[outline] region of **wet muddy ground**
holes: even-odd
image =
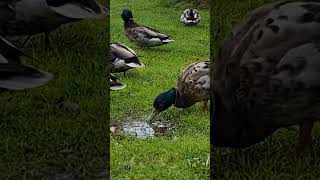
[[[148,121],[148,115],[147,115],[140,118],[132,118],[130,117],[125,119],[119,120],[111,120],[110,131],[111,135],[120,132],[126,133],[143,139],[147,138],[151,138],[155,136],[161,136],[165,135],[174,131],[176,127],[173,123],[160,117],[153,121]]]

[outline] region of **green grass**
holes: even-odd
[[[162,0],[161,3],[167,7],[179,6],[181,9],[181,7],[186,8],[190,8],[205,9],[209,8],[209,2],[211,0]]]
[[[31,64],[38,68],[45,70],[53,74],[54,78],[47,85],[37,88],[14,92],[10,91],[2,92],[0,98],[1,103],[0,112],[0,179],[10,178],[15,179],[45,179],[49,177],[53,178],[56,174],[70,174],[72,178],[91,177],[105,171],[106,157],[107,122],[106,113],[107,108],[106,103],[108,81],[104,78],[107,66],[106,53],[108,38],[107,21],[105,19],[94,21],[83,21],[65,25],[52,32],[51,37],[52,48],[45,50],[42,35],[34,36],[26,46],[25,51],[29,51],[37,60],[23,59],[25,64]],[[58,102],[61,98],[65,102],[69,101],[76,104],[74,111]]]
[[[175,86],[178,76],[186,66],[195,61],[205,61],[209,59],[209,14],[208,10],[201,10],[202,21],[197,27],[187,27],[179,23],[179,18],[184,9],[180,6],[169,7],[165,7],[161,0],[150,1],[142,0],[131,1],[117,0],[111,0],[111,21],[110,30],[112,41],[117,41],[125,44],[134,49],[140,55],[144,55],[140,59],[146,66],[143,68],[129,70],[125,77],[123,74],[117,74],[119,81],[127,84],[127,88],[120,91],[112,91],[110,110],[111,121],[122,121],[129,117],[132,119],[139,118],[151,113],[153,109],[152,105],[155,97],[170,88]],[[111,179],[208,179],[209,175],[208,171],[209,167],[204,165],[209,153],[209,111],[203,112],[199,110],[200,104],[198,103],[193,107],[183,110],[172,107],[159,115],[164,119],[175,123],[176,129],[167,136],[156,137],[152,139],[141,140],[125,134],[120,134],[111,136]],[[130,8],[137,23],[147,25],[155,28],[173,37],[174,42],[164,46],[147,49],[140,49],[129,41],[124,34],[123,22],[120,16],[123,8]]]
[[[320,127],[319,125],[314,128],[313,137],[313,148],[305,150],[297,162],[292,161],[287,157],[292,150],[296,139],[297,133],[286,129],[280,129],[271,136],[261,143],[242,150],[238,149],[224,148],[214,148],[211,154],[214,164],[218,179],[239,180],[246,179],[250,180],[265,179],[279,180],[290,179],[319,179],[320,175],[319,166],[320,168],[320,145],[319,141],[320,133]],[[212,55],[215,51],[220,46],[222,41],[231,30],[234,25],[238,22],[251,10],[259,6],[268,2],[272,2],[272,0],[258,0],[233,1],[216,1],[214,10],[217,15],[220,16],[221,30],[217,43],[212,45]],[[212,25],[211,28],[215,28]]]

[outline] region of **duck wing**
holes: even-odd
[[[287,1],[285,2],[278,2],[265,5],[258,8],[246,15],[245,19],[237,26],[233,30],[225,40],[216,60],[215,65],[212,84],[212,90],[216,95],[221,93],[222,101],[226,107],[236,106],[235,97],[236,91],[240,86],[240,81],[244,82],[247,80],[244,74],[246,71],[245,64],[255,63],[254,60],[265,59],[266,63],[272,66],[271,69],[274,69],[279,60],[291,49],[305,43],[315,41],[320,37],[320,24],[316,23],[316,19],[309,22],[302,22],[304,15],[309,13],[317,17],[320,12],[314,12],[308,9],[308,6],[318,7],[320,1]]]
[[[303,51],[309,52],[311,53],[317,51],[311,45],[305,46],[307,44],[319,44],[320,40],[320,24],[315,17],[320,17],[320,1],[292,1],[294,2],[278,3],[274,5],[274,9],[259,20],[254,23],[253,27],[257,27],[254,30],[248,31],[244,37],[248,37],[247,42],[243,41],[244,47],[239,47],[238,49],[243,48],[240,59],[240,82],[242,94],[236,98],[246,100],[247,103],[251,98],[251,104],[266,104],[276,100],[277,98],[267,98],[271,95],[276,96],[277,92],[274,90],[274,76],[279,76],[278,72],[283,70],[278,67],[287,67],[292,69],[294,65],[291,67],[290,63],[297,63],[297,57],[300,56],[303,60],[307,56]],[[282,77],[288,81],[296,76],[293,74]],[[314,72],[310,69],[305,69],[304,73],[309,73]],[[292,56],[295,49],[301,55],[295,54],[296,57]],[[265,97],[267,99],[259,98],[254,98],[254,96],[259,97]],[[285,66],[281,65],[285,62],[289,62]],[[305,16],[310,16],[310,18],[306,18]],[[284,76],[282,72],[280,76]],[[280,95],[278,99],[282,99]],[[248,104],[248,109],[251,109]]]
[[[45,84],[52,79],[53,75],[47,72],[40,70],[37,69],[31,66],[24,65],[18,64],[9,64],[1,63],[0,66],[0,87],[3,88],[11,90],[20,90],[28,88],[32,88],[44,85]]]
[[[146,30],[147,33],[151,35],[154,35],[154,37],[157,37],[161,39],[162,40],[171,39],[172,41],[171,37],[155,29],[148,26],[143,26]]]
[[[125,59],[137,57],[137,55],[132,49],[127,46],[126,45],[115,42],[113,42],[112,44],[111,42],[110,49],[111,47],[111,52],[115,54],[117,56],[122,59]]]
[[[109,63],[114,63],[116,61],[117,57],[115,53],[111,51],[111,47],[110,49],[109,56]]]
[[[210,87],[210,65],[209,61],[205,61],[207,62],[196,62],[189,65],[183,72],[179,77],[177,83],[176,87],[178,95],[177,94],[176,105],[177,105],[181,107],[188,107],[192,105],[196,102],[201,101],[207,99],[209,99]]]
[[[131,29],[133,30],[132,34],[135,34],[135,37],[138,38],[152,39],[155,38],[162,40],[166,40],[171,38],[169,36],[162,33],[157,30],[151,28],[147,26],[138,26]]]
[[[0,37],[0,88],[3,88],[13,90],[20,90],[28,88],[32,88],[40,86],[45,84],[52,79],[53,75],[47,72],[40,70],[28,65],[24,65],[20,64],[20,56],[26,56],[32,58],[17,48],[12,44],[1,36]]]
[[[110,46],[110,57],[112,62],[116,61],[117,57],[118,58],[125,61],[126,65],[130,66],[131,67],[140,67],[144,66],[139,60],[137,55],[132,49],[127,46],[126,45],[115,42],[112,42]]]
[[[318,43],[308,43],[297,47],[290,50],[279,62],[276,67],[276,72],[271,78],[271,83],[275,83],[278,91],[282,91],[284,93],[288,96],[299,94],[301,92],[308,93],[315,98],[320,96],[319,94],[320,84],[320,42]]]
[[[60,1],[52,0],[47,0],[48,5],[50,9],[61,15],[69,18],[78,19],[95,18],[99,18],[106,17],[109,13],[108,9],[105,7],[99,4],[94,0],[81,1],[67,0],[58,0]]]

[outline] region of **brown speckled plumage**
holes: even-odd
[[[190,64],[181,74],[178,79],[176,86],[177,94],[175,105],[177,107],[189,107],[196,103],[196,102],[208,100],[210,95],[210,75],[209,77],[210,71],[210,66],[209,62],[197,62]]]
[[[320,41],[320,10],[320,1],[302,0],[289,1],[272,3],[258,8],[249,14],[227,37],[215,63],[214,76],[212,84],[212,94],[215,100],[215,114],[212,118],[214,134],[213,133],[214,144],[222,146],[244,147],[259,142],[279,128],[297,124],[303,126],[319,119],[320,115]],[[295,159],[299,154],[301,149],[294,152]],[[300,139],[306,138],[304,134]]]

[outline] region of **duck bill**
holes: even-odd
[[[161,113],[155,109],[151,115],[149,116],[147,120],[150,121],[154,120],[158,115],[159,114]]]

